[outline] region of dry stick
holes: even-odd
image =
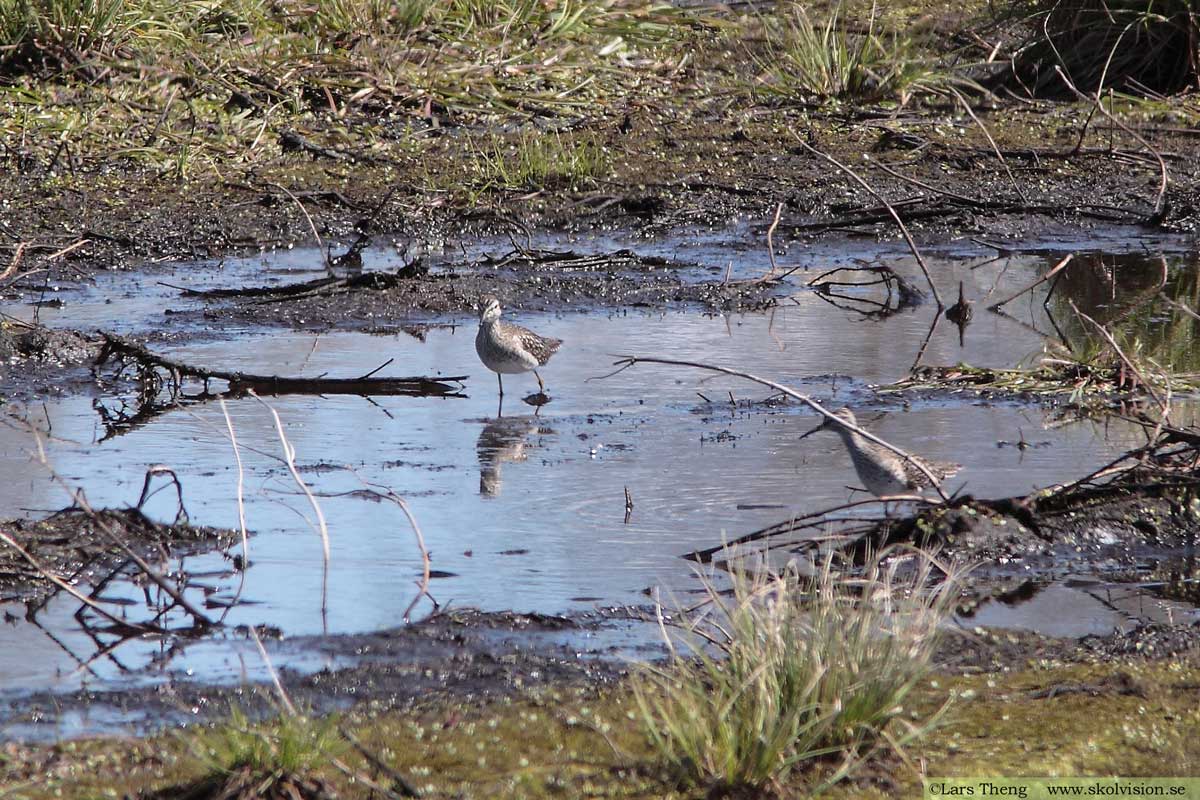
[[[931,325],[927,333],[920,346],[912,364],[909,369],[910,374],[917,368],[939,323],[943,315],[939,313],[934,315]]]
[[[321,238],[311,217],[302,203],[291,191],[279,184],[269,183],[269,185],[279,189],[285,193],[299,208],[307,221],[311,231],[317,243],[318,248],[322,254],[323,259],[327,271],[331,277],[335,274],[333,268],[329,255],[325,249]]]
[[[323,552],[322,609],[327,607],[328,574],[330,559],[330,545],[326,521],[319,504],[308,486],[300,475],[295,464],[295,451],[285,435],[279,415],[273,407],[256,394],[253,390],[249,390],[249,394],[265,406],[272,415],[284,455],[284,460],[293,479],[308,499],[317,519],[317,529],[322,542]]]
[[[343,738],[347,740],[355,750],[359,752],[372,766],[388,775],[394,783],[401,788],[401,793],[406,797],[420,797],[419,791],[406,777],[382,760],[379,756],[367,749],[355,735],[345,727],[339,727],[339,731]]]
[[[1015,178],[1007,162],[989,131],[976,114],[967,101],[959,92],[952,87],[948,89],[956,98],[982,131],[1002,165],[1009,179],[1023,204],[1029,202]]]
[[[875,159],[871,162],[873,166],[881,169],[899,179],[931,192],[954,199],[972,206],[981,207],[986,206],[986,201],[953,192],[903,174],[879,160]],[[993,245],[987,244],[994,249],[1001,249]]]
[[[1145,376],[1123,352],[1111,334],[1101,325],[1092,318],[1077,308],[1072,300],[1068,300],[1068,303],[1075,314],[1081,319],[1087,322],[1096,329],[1121,360],[1134,374],[1138,378],[1159,407],[1164,417],[1169,414],[1169,408],[1159,396]]]
[[[243,573],[248,563],[248,538],[244,502],[244,470],[236,435],[224,398],[219,398],[219,404],[224,416],[230,440],[235,456],[237,468],[237,504],[243,559]]]
[[[826,525],[828,515],[862,506],[880,504],[880,499],[872,499],[851,501],[837,506],[799,516],[794,516],[785,523],[778,523],[744,535],[721,545],[694,551],[682,557],[702,563],[709,563],[714,555],[727,548],[734,547],[820,525]],[[815,545],[850,538],[842,532],[808,540],[803,540],[805,544]],[[898,497],[894,499],[910,499],[929,503],[927,498],[916,495]],[[845,521],[855,521],[872,522],[870,518],[853,518]]]
[[[1168,185],[1168,171],[1165,161],[1162,156],[1146,139],[1119,120],[1103,106],[1099,91],[1094,97],[1086,95],[1076,88],[1060,67],[1056,64],[1055,69],[1062,81],[1081,99],[1089,100],[1095,103],[1097,109],[1113,123],[1137,141],[1153,155],[1159,164],[1160,172],[1160,183],[1154,206],[1154,213],[1148,221],[1160,221],[1164,210],[1165,193]]]
[[[244,468],[234,428],[224,398],[219,398],[219,403],[224,416],[231,444],[233,448],[237,466],[237,505],[239,521],[239,529],[241,538],[242,562],[239,572],[239,583],[232,602],[228,605],[220,618],[222,622],[240,599],[245,585],[249,565],[248,548],[248,534],[245,516],[244,497]]]
[[[82,492],[76,492],[76,501],[92,519],[100,530],[115,544],[153,581],[201,625],[211,627],[216,623],[186,599],[182,593],[123,541],[117,535],[106,523],[102,522],[84,498]],[[57,476],[52,473],[57,480]]]
[[[780,221],[782,209],[785,203],[779,202],[776,207],[773,220],[767,231],[766,236],[770,266],[769,271],[754,282],[763,283],[772,280],[777,270],[777,266],[773,243],[773,235]]]
[[[1195,311],[1183,303],[1169,298],[1164,292],[1160,290],[1159,294],[1162,300],[1168,305],[1182,312],[1196,320],[1200,320],[1200,315]]]
[[[943,502],[948,501],[949,497],[943,492],[935,475],[925,466],[910,454],[856,425],[852,425],[837,417],[831,412],[809,397],[781,384],[741,371],[698,362],[650,357],[626,356],[613,363],[621,368],[598,378],[607,378],[639,363],[654,363],[667,365],[689,367],[739,377],[774,389],[805,404],[823,416],[837,421],[841,426],[858,434],[867,440],[882,446],[899,456],[928,479]]]
[[[938,311],[941,311],[944,307],[925,261],[906,227],[892,205],[880,194],[855,172],[848,167],[832,157],[813,147],[793,131],[793,135],[802,147],[833,165],[847,174],[883,205],[898,226],[910,250],[913,254],[925,277],[933,295]]]
[[[1068,254],[1048,272],[1017,292],[989,306],[987,310],[994,311],[998,310],[1002,306],[1033,289],[1042,283],[1054,277],[1071,262],[1073,258],[1073,254]]]
[[[16,247],[13,256],[9,265],[0,275],[0,280],[4,280],[14,273],[21,262],[25,251],[32,242],[20,242]]]
[[[31,429],[37,450],[35,458],[49,474],[52,480],[64,488],[72,498],[76,505],[84,512],[100,531],[122,550],[148,577],[164,591],[200,625],[212,627],[215,623],[191,603],[163,576],[152,567],[121,539],[90,505],[82,491],[72,489],[65,480],[51,466],[39,433],[36,429]]]
[[[420,526],[406,501],[391,488],[365,481],[360,476],[359,480],[375,494],[393,502],[403,511],[413,531],[422,558],[423,568],[422,581],[418,584],[419,592],[403,613],[403,620],[408,623],[412,611],[423,596],[429,597],[436,609],[438,605],[428,590],[431,579],[431,561]]]
[[[107,611],[103,606],[83,594],[42,565],[26,550],[4,531],[0,529],[0,540],[18,552],[36,571],[62,590],[68,593],[85,605],[91,608],[116,625],[149,632],[164,632],[159,626],[149,626],[121,619]]]
[[[339,758],[330,758],[330,763],[353,781],[361,784],[371,790],[373,796],[376,791],[388,800],[400,800],[404,797],[419,797],[419,794],[411,794],[406,791],[402,794],[397,794],[361,772],[352,768]]]
[[[258,634],[254,625],[249,625],[249,632],[258,650],[284,708],[290,716],[294,717],[298,716],[298,712],[287,694]]]
[[[91,239],[83,238],[47,256],[45,261],[53,261],[91,242]]]

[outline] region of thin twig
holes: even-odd
[[[279,189],[287,195],[298,207],[307,221],[311,232],[321,253],[327,271],[331,277],[335,275],[330,255],[326,250],[312,218],[300,200],[289,190],[280,184],[270,183],[269,185]]]
[[[85,605],[91,608],[117,626],[128,627],[136,630],[162,632],[158,626],[148,626],[122,619],[110,613],[101,605],[80,592],[41,564],[24,548],[14,539],[2,530],[0,530],[0,540],[12,548],[19,554],[40,574],[59,588],[66,592]]]
[[[287,438],[277,411],[254,392],[250,389],[249,394],[266,407],[272,416],[284,455],[284,461],[294,480],[309,501],[317,520],[317,525],[322,544],[324,560],[328,563],[330,556],[330,543],[326,521],[322,510],[311,490],[298,472],[295,462],[295,450]]]
[[[21,242],[16,247],[9,265],[0,275],[0,280],[4,280],[14,273],[21,262],[25,251],[32,242]]]
[[[1071,262],[1073,258],[1073,254],[1068,254],[1049,271],[1025,287],[1001,300],[988,306],[989,310],[994,311],[998,309],[1002,306],[1033,289],[1044,282],[1054,277]]]
[[[975,113],[966,99],[956,90],[948,87],[948,91],[953,94],[983,133],[995,153],[1022,202],[1027,203],[1028,201],[997,144],[987,128]]]
[[[237,493],[236,497],[243,558],[243,571],[249,563],[248,552],[248,537],[244,501],[244,469],[234,427],[224,398],[218,398],[219,404],[224,416],[231,444],[234,452],[237,468]]]
[[[296,717],[298,713],[284,688],[277,672],[274,667],[254,625],[248,626],[250,635],[258,650],[282,704],[289,716]]]
[[[321,539],[323,550],[322,592],[321,603],[322,615],[327,608],[328,592],[328,578],[330,559],[330,544],[326,520],[318,502],[307,484],[300,475],[295,465],[295,451],[285,435],[280,417],[274,408],[263,400],[252,390],[248,390],[248,394],[265,406],[272,415],[284,455],[286,465],[293,479],[307,498],[317,519],[317,530]]]
[[[1069,305],[1077,316],[1091,325],[1102,336],[1118,357],[1134,374],[1142,384],[1160,409],[1161,413],[1165,418],[1169,413],[1169,407],[1158,394],[1151,383],[1139,369],[1124,353],[1111,334],[1095,320],[1077,308],[1072,300],[1068,300]]]
[[[407,502],[391,488],[365,481],[360,477],[363,484],[371,488],[373,493],[394,503],[400,508],[405,515],[413,531],[422,560],[423,569],[422,580],[418,585],[419,591],[406,609],[402,617],[405,622],[410,621],[410,615],[422,597],[428,597],[436,609],[438,604],[429,592],[428,588],[431,580],[431,559],[420,527]]]
[[[773,220],[767,231],[766,236],[770,266],[769,271],[755,282],[758,283],[764,283],[772,280],[777,270],[777,266],[773,243],[773,235],[780,221],[782,210],[784,206],[784,202],[779,202],[776,207]]]

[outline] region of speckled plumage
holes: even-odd
[[[502,374],[516,374],[532,371],[537,379],[540,390],[544,392],[544,384],[537,372],[537,367],[545,365],[562,344],[562,340],[541,336],[521,326],[501,321],[501,304],[494,298],[486,298],[481,306],[480,325],[475,342],[477,354],[487,368],[497,373],[501,397],[503,393]]]
[[[827,417],[822,424],[804,436],[826,429],[834,429],[841,437],[850,454],[857,474],[867,490],[878,497],[886,497],[929,488],[934,485],[924,473],[913,464],[887,448],[866,439],[856,432]],[[946,478],[958,472],[962,466],[953,463],[931,461],[912,455],[912,461],[917,462],[931,473],[937,480],[938,486]],[[846,407],[833,412],[836,419],[858,426],[854,414]]]

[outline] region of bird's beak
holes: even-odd
[[[811,435],[816,433],[826,428],[827,426],[823,420],[822,422],[801,436],[799,438],[797,441],[804,439]]]

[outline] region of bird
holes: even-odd
[[[502,311],[499,301],[494,297],[485,297],[481,305],[480,323],[475,342],[477,354],[487,368],[497,373],[500,398],[504,396],[502,374],[517,374],[532,371],[539,384],[539,390],[544,396],[545,386],[536,369],[546,364],[562,344],[562,340],[541,336],[521,326],[505,322],[500,319]]]
[[[911,461],[847,428],[843,423],[857,426],[855,415],[849,408],[842,407],[825,418],[822,423],[799,438],[803,439],[822,430],[833,429],[840,435],[851,456],[857,474],[867,490],[879,498],[886,498],[905,493],[934,487],[960,470],[962,465],[946,462],[937,462],[911,456]],[[919,464],[932,474],[937,482],[931,482],[928,476],[912,462]]]
[[[945,317],[952,322],[964,328],[970,321],[973,313],[972,302],[965,299],[963,282],[960,281],[958,301],[952,306],[945,311]]]

